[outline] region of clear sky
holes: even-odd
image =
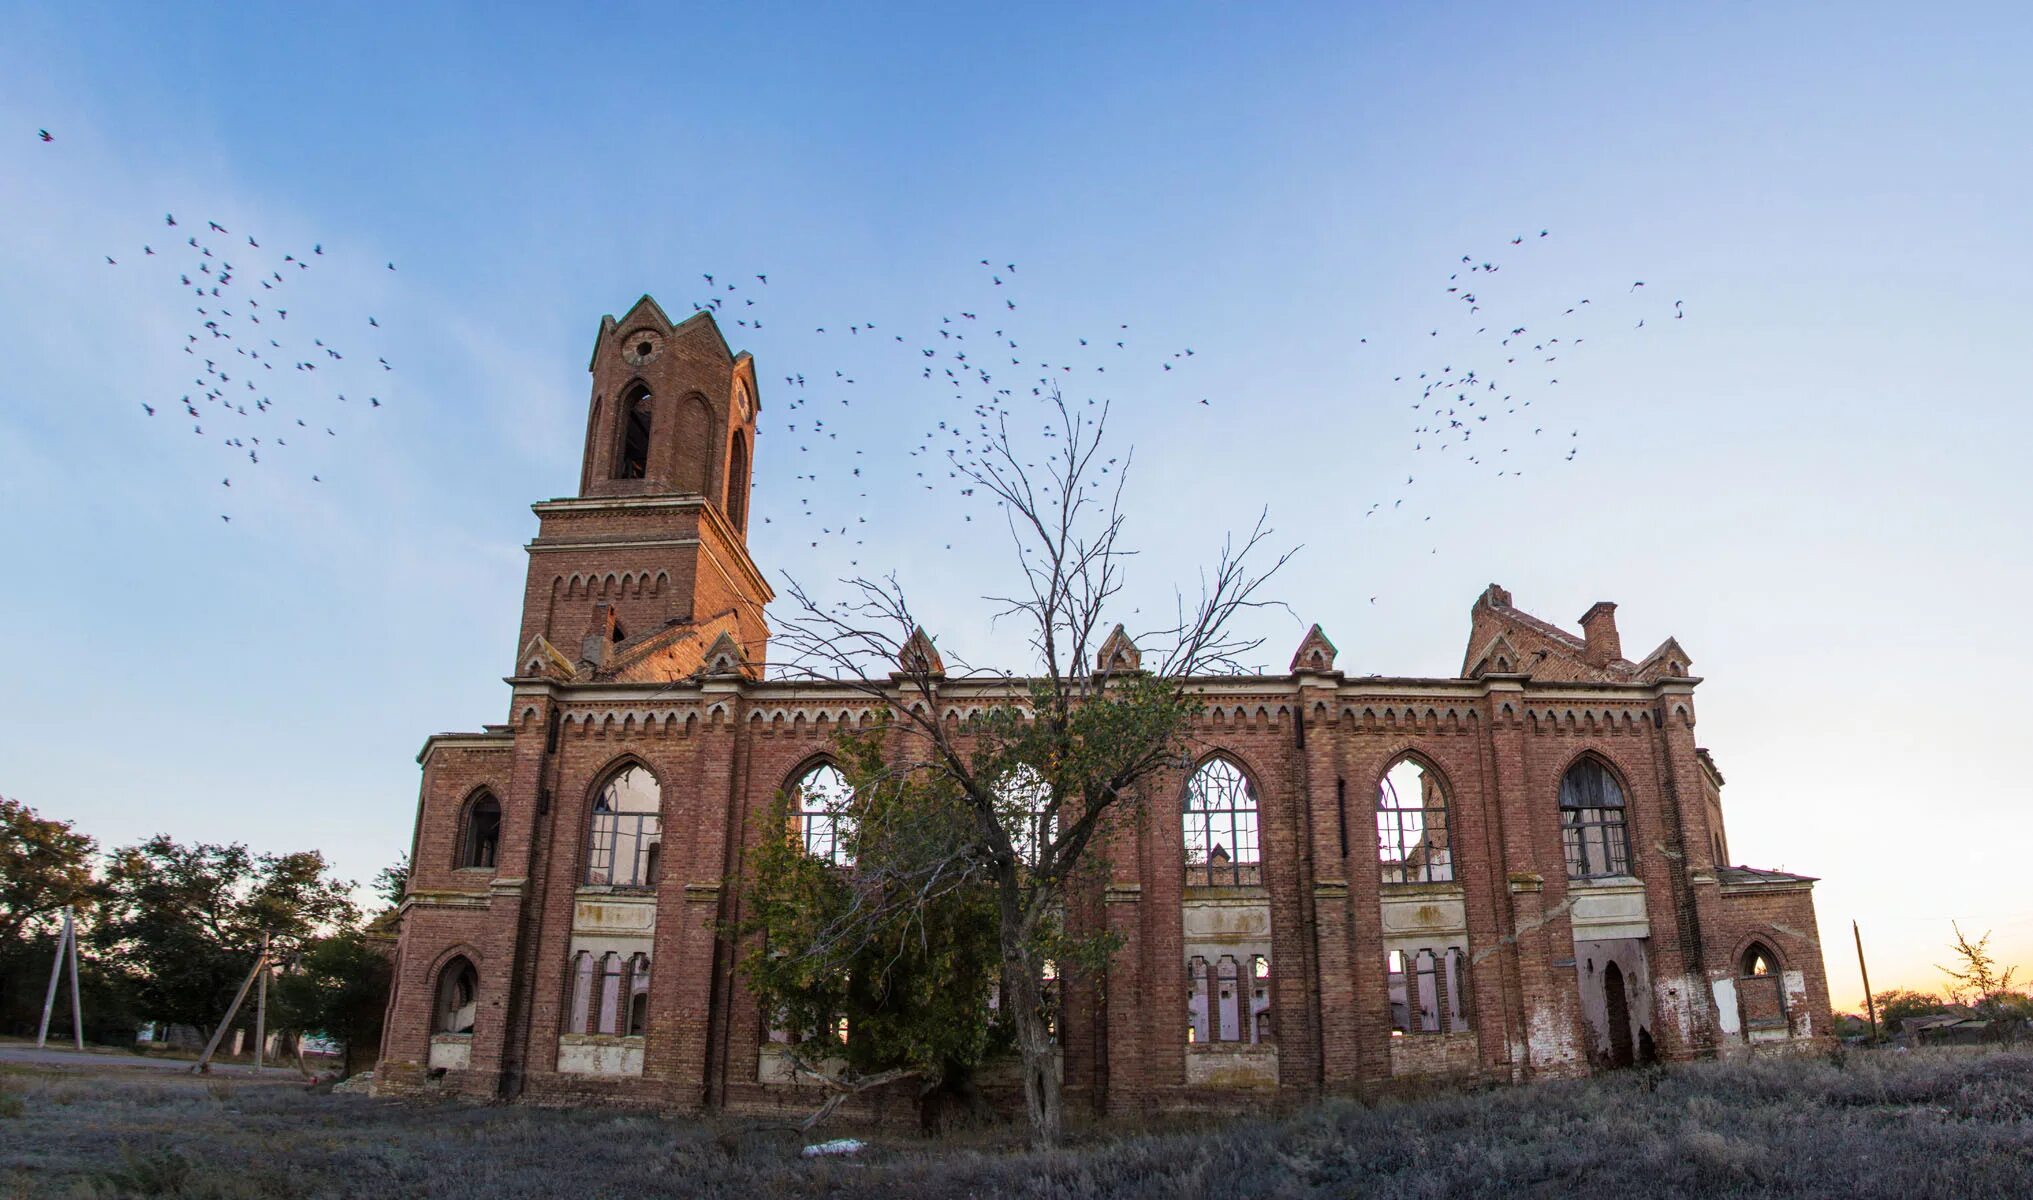
[[[2029,317],[2033,17],[2020,5],[1017,5],[996,13],[948,5],[328,6],[315,22],[293,7],[0,4],[0,623],[11,635],[0,713],[0,790],[117,846],[158,830],[279,851],[316,846],[361,880],[408,848],[422,737],[503,719],[532,502],[576,488],[593,332],[648,291],[679,317],[711,294],[766,325],[727,330],[764,378],[752,552],[774,581],[894,564],[943,646],[1021,666],[1020,649],[976,597],[1008,574],[1007,546],[915,480],[921,432],[966,409],[917,374],[945,315],[999,316],[1040,360],[1083,367],[1069,393],[1109,397],[1138,461],[1130,495],[1140,597],[1159,599],[1265,505],[1282,543],[1304,545],[1258,626],[1275,667],[1318,620],[1352,674],[1458,672],[1471,602],[1494,579],[1525,609],[1564,624],[1610,598],[1634,658],[1674,634],[1701,673],[1699,736],[1721,765],[1733,858],[1812,874],[1836,1004],[1860,1002],[1848,921],[1863,922],[1877,985],[1936,985],[1952,918],[2033,968],[2033,917],[2020,874],[2033,833],[2015,669],[2033,576],[2024,346]],[[276,411],[193,434],[176,398],[192,391],[192,298],[175,282],[207,220],[241,270],[322,244],[290,327],[348,349],[312,386],[286,349]],[[1416,372],[1502,362],[1470,325],[1514,313],[1540,338],[1561,319],[1595,322],[1547,378],[1504,377],[1532,413],[1504,412],[1470,449],[1423,433]],[[290,430],[289,412],[318,417],[257,465],[223,438]],[[1470,315],[1445,277],[1486,261],[1491,313]],[[1115,336],[1129,342],[1113,375],[1084,373]],[[992,285],[977,260],[1018,269]]]

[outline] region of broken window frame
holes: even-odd
[[[661,787],[654,773],[640,763],[630,763],[613,772],[597,794],[589,824],[584,882],[587,886],[606,886],[621,890],[648,889],[657,886],[661,853]],[[644,795],[653,807],[642,807]]]
[[[1622,786],[1607,764],[1591,754],[1576,760],[1563,775],[1558,793],[1564,854],[1569,879],[1582,879],[1623,876],[1631,874],[1626,816],[1627,798]]]
[[[1186,886],[1258,886],[1262,885],[1260,805],[1255,782],[1237,761],[1219,753],[1203,761],[1189,777],[1181,807]]]
[[[844,774],[832,761],[821,761],[801,772],[793,786],[797,809],[797,835],[805,854],[841,868],[852,867],[854,860],[850,841],[855,831],[854,818],[848,809],[853,799],[853,791]]]
[[[1017,858],[1026,866],[1035,868],[1040,864],[1042,853],[1052,845],[1058,834],[1057,814],[1049,784],[1035,769],[1026,764],[1018,764],[1007,772],[998,783],[996,790],[999,812]]]
[[[1408,754],[1395,759],[1379,777],[1376,816],[1380,881],[1385,885],[1454,882],[1446,790],[1436,769],[1417,756]],[[1399,794],[1391,775],[1408,764],[1420,772],[1421,796],[1409,802]],[[1429,783],[1438,805],[1426,804],[1425,788]]]

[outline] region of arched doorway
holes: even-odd
[[[1603,974],[1603,986],[1606,1022],[1609,1036],[1609,1065],[1616,1068],[1630,1067],[1634,1061],[1629,1008],[1624,976],[1618,965],[1613,962],[1607,965]]]

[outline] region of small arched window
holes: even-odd
[[[1412,757],[1401,759],[1381,775],[1377,803],[1378,857],[1382,884],[1452,882],[1452,863],[1446,799],[1437,774]]]
[[[622,479],[640,479],[646,476],[650,448],[653,408],[653,398],[646,386],[638,385],[624,397],[622,408],[623,432],[621,454],[616,466],[615,477]]]
[[[1777,974],[1776,958],[1770,950],[1760,943],[1754,943],[1744,951],[1740,975],[1747,978],[1759,978]]]
[[[724,509],[730,523],[736,531],[744,531],[749,487],[748,455],[744,438],[737,434],[732,440],[726,499]]]
[[[797,831],[806,853],[839,866],[850,866],[854,860],[851,845],[854,826],[849,807],[853,798],[853,791],[845,776],[831,763],[822,763],[807,771],[796,783]]]
[[[1747,1038],[1785,1037],[1789,1026],[1783,979],[1779,960],[1772,950],[1762,942],[1753,942],[1743,951],[1738,966],[1737,990],[1740,1024]]]
[[[661,797],[657,779],[641,765],[631,765],[616,773],[597,793],[591,821],[585,878],[586,884],[622,887],[647,887],[656,884],[661,835],[660,817]]]
[[[501,824],[501,806],[491,793],[483,792],[469,802],[462,831],[458,866],[462,868],[494,868],[497,863]]]
[[[433,1009],[433,1032],[441,1034],[472,1034],[477,1014],[478,972],[470,960],[461,954],[455,957],[441,969]]]
[[[1206,760],[1186,783],[1186,798],[1181,814],[1186,830],[1186,884],[1205,886],[1252,886],[1264,882],[1257,856],[1257,787],[1232,759],[1217,757]]]
[[[1563,778],[1558,796],[1568,876],[1575,879],[1629,874],[1629,861],[1625,819],[1625,797],[1619,783],[1603,763],[1591,756],[1576,761]]]

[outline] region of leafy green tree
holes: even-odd
[[[320,1034],[342,1045],[342,1073],[350,1076],[363,1055],[370,1063],[379,1043],[392,973],[392,962],[359,929],[347,929],[312,942],[271,987],[270,1000],[279,1028]]]
[[[1269,534],[1261,519],[1245,540],[1226,544],[1193,599],[1181,595],[1175,615],[1132,641],[1111,616],[1132,551],[1122,543],[1122,470],[1102,451],[1107,409],[1093,419],[1055,392],[1044,399],[1047,421],[1035,449],[1011,433],[1007,408],[984,407],[980,450],[951,456],[953,472],[1002,508],[1015,546],[1016,586],[988,601],[1020,627],[1037,654],[1031,675],[948,669],[895,578],[848,580],[849,599],[827,604],[793,581],[775,642],[792,673],[845,682],[882,707],[888,718],[880,769],[859,783],[876,788],[876,807],[898,794],[948,797],[959,816],[929,822],[918,834],[906,874],[850,889],[860,903],[810,941],[768,933],[773,954],[809,960],[817,978],[893,930],[892,910],[908,929],[948,897],[980,885],[992,897],[1004,1011],[1013,1026],[1034,1145],[1056,1145],[1063,1123],[1048,977],[1091,970],[1105,961],[1113,942],[1100,930],[1069,921],[1069,904],[1105,875],[1110,837],[1147,784],[1190,765],[1189,733],[1206,675],[1240,672],[1262,641],[1235,634],[1236,617],[1267,604],[1258,596],[1289,553],[1259,571],[1254,562]],[[972,712],[964,724],[951,709],[953,691],[965,690]]]
[[[243,845],[182,845],[164,834],[115,853],[106,873],[104,896],[92,934],[94,946],[132,967],[139,976],[139,1001],[148,1018],[204,1028],[218,1021],[251,966],[265,931],[279,957],[297,954],[322,933],[355,924],[360,914],[350,898],[351,884],[327,877],[324,857],[316,851],[256,856]]]
[[[0,797],[0,947],[13,942],[27,931],[40,926],[66,906],[87,906],[94,895],[92,860],[97,847],[93,838],[75,831],[70,822],[45,819],[19,801]]]
[[[778,1028],[792,1035],[785,1049],[797,1078],[825,1086],[831,1095],[806,1124],[815,1125],[851,1094],[907,1076],[918,1077],[922,1119],[931,1126],[947,1096],[973,1098],[973,1072],[996,1050],[1009,1048],[1008,1023],[997,1021],[987,1002],[998,985],[1001,965],[993,891],[984,874],[967,863],[939,879],[951,840],[967,837],[973,814],[938,776],[891,773],[882,760],[882,734],[843,737],[838,744],[853,794],[833,812],[842,834],[842,861],[809,855],[797,830],[799,807],[795,794],[780,794],[769,817],[782,836],[767,838],[749,855],[747,920],[739,932],[752,935],[742,969]]]
[[[1947,1003],[1942,996],[1909,989],[1891,989],[1877,994],[1873,997],[1881,1029],[1887,1036],[1898,1032],[1900,1022],[1907,1018],[1932,1015],[1941,1011]]]
[[[384,868],[374,877],[373,889],[377,897],[390,908],[399,906],[406,895],[411,868],[409,856],[405,853],[393,864]]]

